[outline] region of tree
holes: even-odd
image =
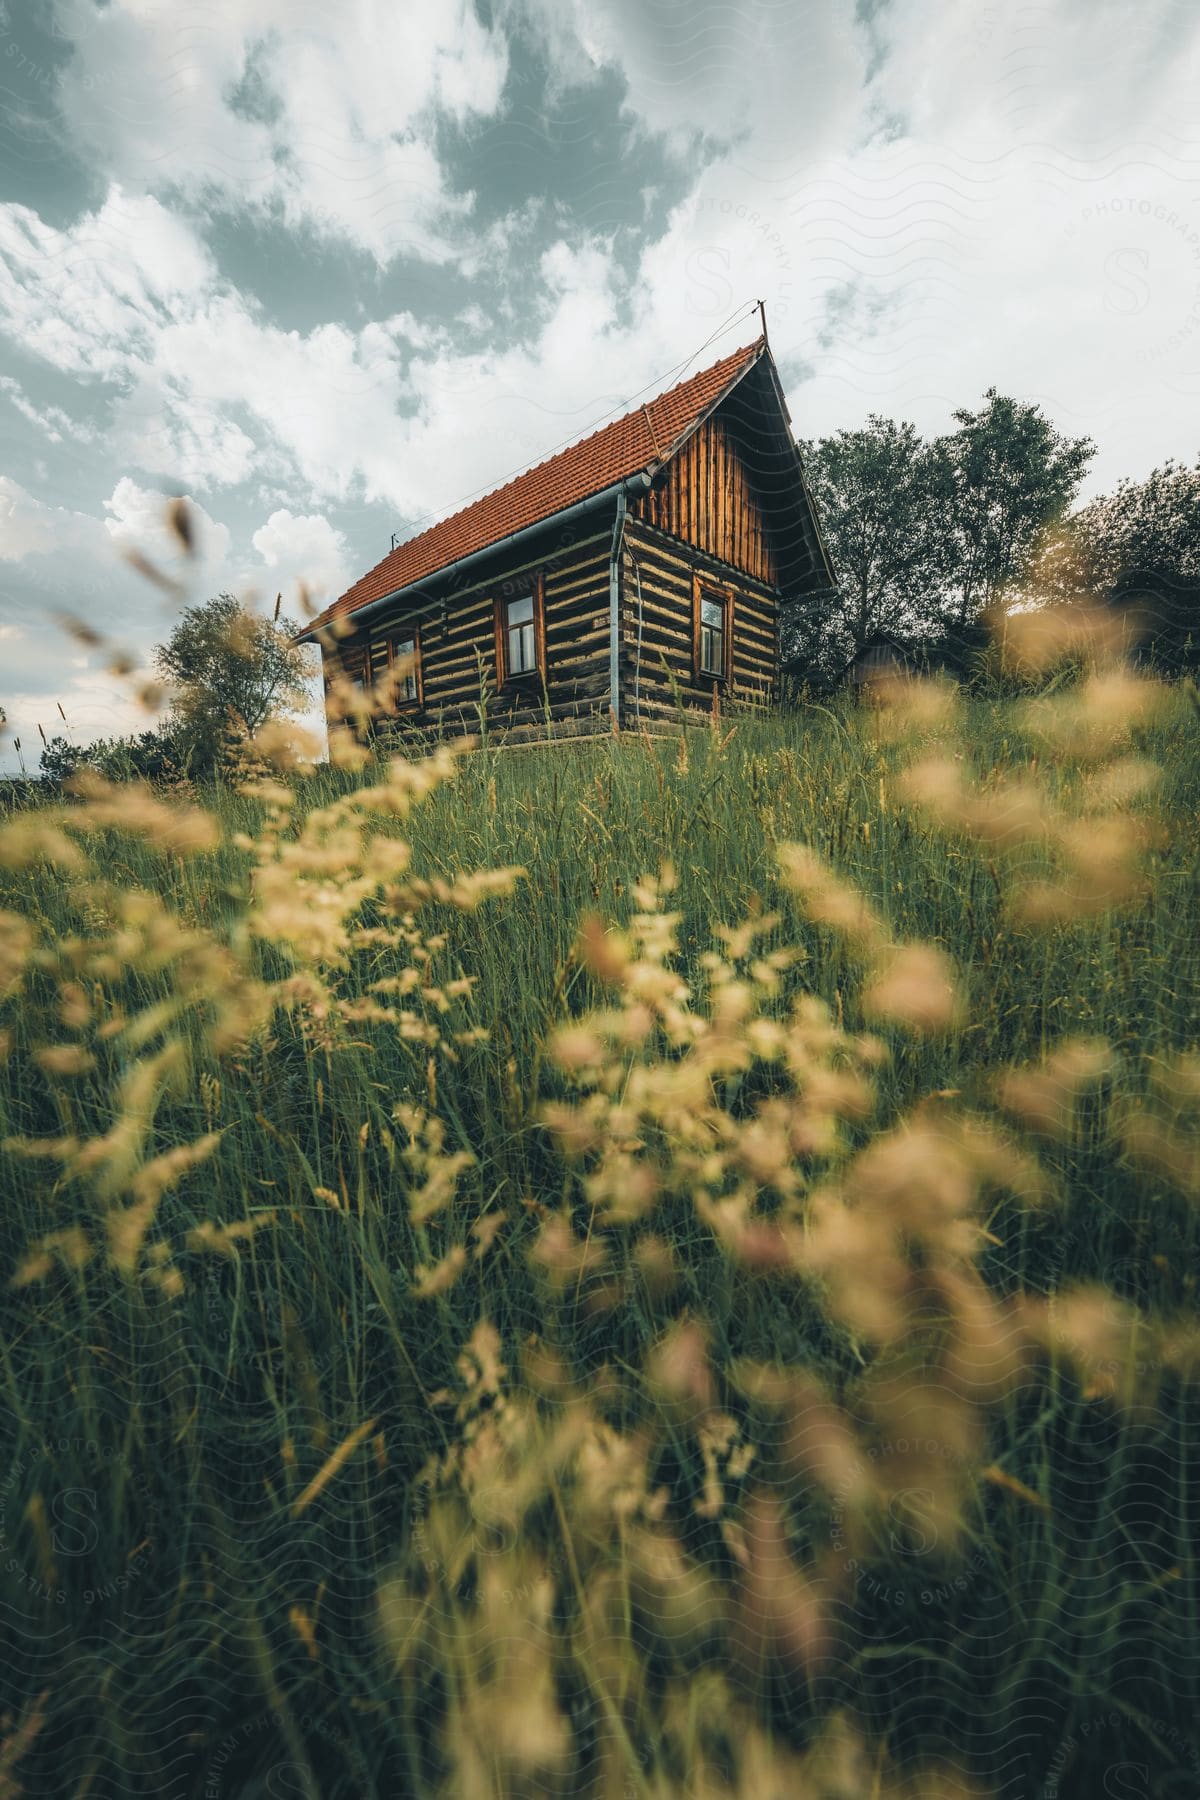
[[[941,610],[943,623],[951,636],[964,631],[1026,574],[1043,534],[1066,516],[1096,448],[1088,437],[1073,439],[1060,434],[1037,406],[1000,395],[993,386],[984,394],[985,404],[977,413],[961,407],[952,414],[959,429],[937,440],[933,446],[934,484],[941,509]]]
[[[1113,493],[1090,502],[1073,517],[1074,571],[1086,589],[1133,613],[1148,657],[1170,672],[1200,667],[1200,461],[1193,467],[1170,460],[1141,481],[1122,480]]]
[[[865,428],[835,434],[805,447],[805,469],[839,584],[839,603],[825,608],[826,632],[819,659],[845,661],[879,633],[921,635],[932,623],[938,575],[943,559],[938,481],[941,466],[912,424],[870,415]]]
[[[806,469],[840,585],[835,602],[825,596],[795,609],[785,632],[785,653],[828,676],[878,634],[928,640],[933,657],[965,668],[986,638],[981,615],[1024,578],[1048,530],[1065,518],[1095,449],[1092,442],[1060,434],[1036,404],[1019,402],[990,388],[979,411],[955,410],[955,430],[928,443],[911,424],[872,415],[862,430],[838,433],[806,448]]]
[[[179,774],[184,757],[180,746],[167,728],[160,727],[125,737],[98,740],[88,745],[73,745],[61,734],[49,739],[39,758],[43,778],[60,785],[82,768],[90,768],[112,780],[136,778],[161,780]]]
[[[185,608],[168,641],[156,649],[156,666],[173,688],[171,714],[173,733],[187,752],[193,770],[217,763],[229,736],[250,736],[273,715],[293,710],[304,694],[304,652],[294,641],[297,628],[284,618],[272,621],[247,611],[233,595],[220,594],[203,605]]]

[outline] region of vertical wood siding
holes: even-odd
[[[742,436],[732,416],[717,413],[696,430],[647,494],[632,503],[631,514],[770,586],[777,584],[777,568],[763,507],[756,493]]]

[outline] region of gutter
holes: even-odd
[[[341,619],[358,623],[406,596],[427,592],[431,583],[480,564],[508,547],[514,546],[557,524],[563,524],[614,500],[618,501],[618,516],[623,519],[627,492],[646,492],[651,484],[651,475],[643,469],[584,499],[506,535],[440,568],[420,581],[410,583],[350,611],[330,618],[318,628],[311,626],[296,636],[296,644],[316,643]],[[406,620],[419,619],[440,609],[445,599],[439,598],[405,615]],[[611,582],[610,578],[610,621],[612,614]]]

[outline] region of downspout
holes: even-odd
[[[635,555],[630,550],[629,555],[634,570],[637,598],[637,629],[634,665],[634,686],[633,691],[635,727],[641,729],[640,698],[640,666],[642,658],[643,638],[643,601],[640,577],[640,567]]]
[[[613,534],[610,556],[609,581],[609,619],[610,641],[609,649],[610,707],[614,730],[620,727],[620,562],[624,528],[627,512],[627,497],[623,484],[617,495]]]

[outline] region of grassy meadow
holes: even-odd
[[[1200,1046],[1197,1042],[1200,724],[1193,696],[1110,672],[1033,699],[964,700],[935,685],[663,737],[389,760],[298,770],[270,733],[244,777],[204,791],[91,785],[0,820],[0,1168],[3,1180],[0,1795],[773,1798],[1184,1795],[1200,1793],[1200,1422],[1195,1280],[1200,1174]]]

